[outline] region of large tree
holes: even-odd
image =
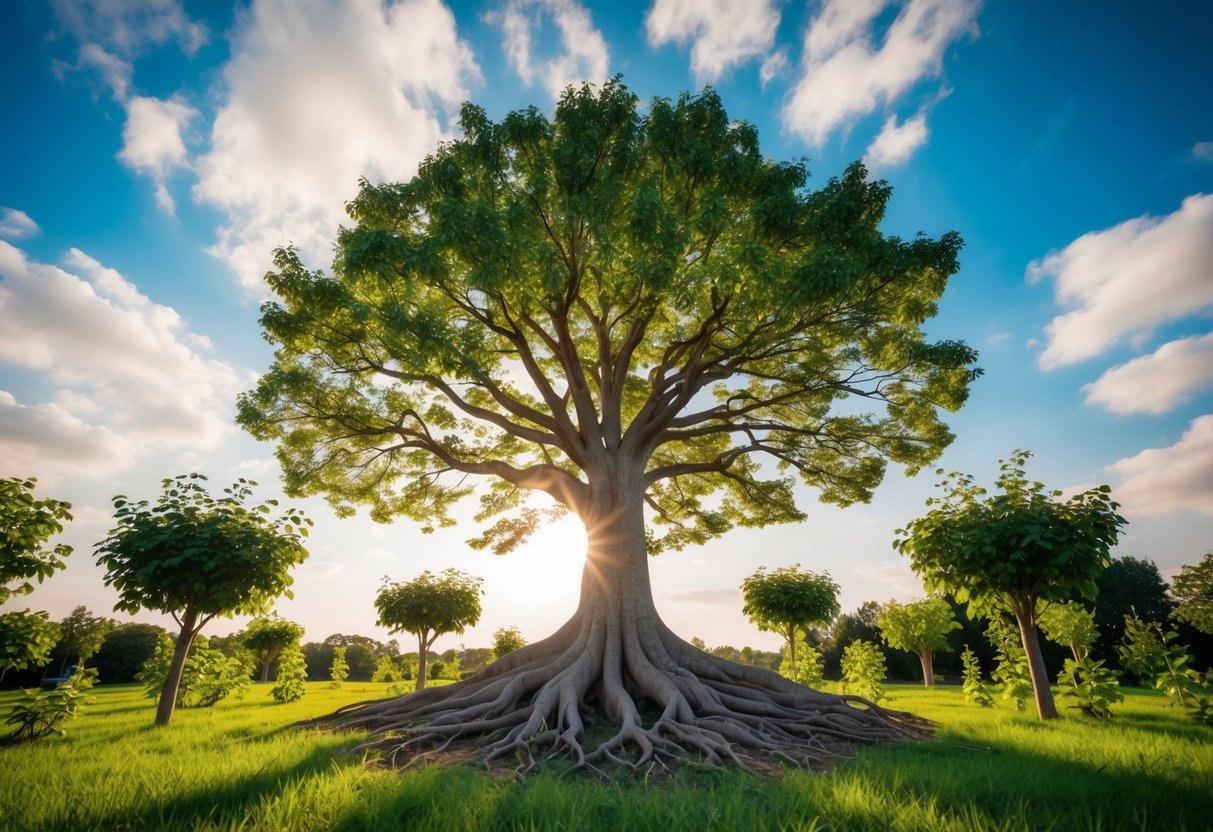
[[[792,678],[799,678],[796,650],[796,634],[812,626],[828,626],[840,612],[838,600],[839,585],[826,573],[820,574],[801,569],[799,563],[769,571],[763,566],[744,579],[741,587],[744,601],[743,612],[760,630],[776,632],[784,638],[790,657]]]
[[[876,620],[883,639],[891,648],[912,652],[918,657],[921,665],[924,685],[929,687],[935,684],[933,658],[936,651],[946,651],[951,649],[947,639],[948,633],[960,628],[951,607],[944,598],[936,596],[902,605],[894,600],[885,604]]]
[[[117,590],[120,598],[114,609],[134,614],[143,608],[170,614],[180,627],[160,694],[155,723],[164,726],[171,719],[188,653],[201,628],[214,617],[264,612],[281,594],[290,597],[291,569],[307,556],[302,540],[311,521],[292,508],[274,519],[272,499],[255,506],[246,505],[255,483],[240,478],[219,499],[208,494],[201,474],[190,474],[162,480],[162,494],[154,506],[146,501],[132,502],[122,495],[114,498],[116,528],[96,548],[97,562],[106,568],[105,582]]]
[[[411,581],[403,582],[392,582],[385,580],[375,600],[379,624],[389,628],[389,633],[408,632],[418,636],[419,653],[416,689],[421,691],[426,685],[428,653],[437,637],[449,633],[462,634],[467,626],[475,626],[481,614],[482,579],[449,568],[436,575],[426,571]]]
[[[239,422],[258,438],[276,440],[288,494],[324,494],[341,513],[366,504],[373,518],[411,517],[429,527],[452,523],[450,508],[484,479],[479,520],[498,517],[475,542],[501,553],[517,545],[550,515],[528,496],[542,493],[585,523],[588,543],[578,611],[555,635],[515,651],[463,683],[344,713],[340,721],[382,732],[413,723],[404,737],[383,739],[385,749],[497,734],[480,748],[490,758],[548,750],[584,763],[692,756],[713,762],[767,753],[802,759],[824,754],[822,744],[885,740],[918,732],[918,724],[833,696],[809,692],[771,673],[705,657],[664,626],[653,604],[647,557],[715,537],[733,528],[804,520],[793,499],[796,478],[836,505],[867,501],[892,461],[916,472],[952,440],[938,413],[962,406],[976,354],[961,342],[929,342],[922,331],[957,264],[958,235],[898,239],[879,230],[891,189],[856,164],[818,190],[809,190],[803,164],[774,162],[761,153],[753,126],[730,119],[714,92],[653,101],[645,109],[621,83],[566,90],[550,119],[534,107],[493,122],[475,105],[461,110],[462,137],[441,145],[406,183],[365,183],[348,208],[354,224],[340,232],[332,276],[308,269],[293,249],[280,250],[267,280],[279,299],[263,307],[262,328],[277,350],[272,367],[240,401]],[[599,706],[619,730],[596,747],[583,747],[585,710]]]
[[[1099,657],[1107,660],[1118,661],[1119,654],[1117,648],[1124,636],[1126,617],[1139,617],[1148,622],[1165,623],[1174,610],[1174,602],[1168,593],[1168,587],[1154,561],[1127,555],[1114,559],[1098,579],[1094,615],[1099,634]]]
[[[69,660],[74,660],[81,665],[89,661],[99,650],[110,632],[115,626],[115,622],[111,619],[91,614],[86,606],[77,606],[69,615],[60,621],[60,637],[56,650],[62,657],[60,672],[61,676]]]
[[[1027,658],[1039,717],[1047,720],[1058,716],[1039,643],[1037,620],[1041,602],[1064,601],[1076,596],[1094,599],[1098,577],[1109,564],[1109,549],[1115,544],[1124,521],[1118,514],[1108,486],[1095,487],[1062,501],[1060,491],[1046,492],[1043,484],[1025,479],[1025,467],[1031,453],[1020,450],[1002,462],[997,484],[1001,493],[990,495],[968,475],[953,471],[939,484],[945,496],[928,499],[929,511],[900,530],[894,547],[910,558],[913,569],[923,578],[929,592],[947,592],[983,611],[1014,617]]]

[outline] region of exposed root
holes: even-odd
[[[649,776],[679,761],[696,761],[716,766],[734,765],[753,770],[769,769],[771,762],[819,768],[853,753],[856,746],[888,743],[929,736],[933,724],[910,714],[886,710],[858,696],[838,696],[804,688],[764,669],[730,663],[702,652],[673,635],[655,615],[634,618],[580,613],[553,636],[505,656],[475,676],[446,687],[430,688],[401,698],[360,703],[302,724],[332,728],[369,729],[373,738],[355,750],[380,752],[386,762],[396,766],[457,752],[462,759],[470,754],[491,765],[510,760],[519,776],[533,770],[546,759],[566,758],[576,767],[602,773],[605,767],[618,766]],[[603,736],[594,722],[608,722],[614,731]]]

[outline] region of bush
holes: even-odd
[[[1070,705],[1097,719],[1106,719],[1112,716],[1110,704],[1124,700],[1114,673],[1105,667],[1103,661],[1090,659],[1087,655],[1082,661],[1067,659],[1061,681],[1063,686],[1062,697],[1074,700],[1074,704]]]
[[[993,705],[993,699],[982,680],[980,667],[976,656],[967,644],[961,656],[962,663],[963,683],[962,689],[966,701],[984,707],[989,707]]]
[[[15,726],[15,730],[3,739],[9,743],[34,740],[53,733],[61,735],[66,733],[58,724],[75,718],[80,705],[89,703],[93,700],[85,695],[95,682],[97,672],[91,668],[77,667],[70,679],[48,691],[27,690],[25,699],[16,703],[5,724]]]
[[[874,702],[879,702],[884,696],[882,683],[885,679],[886,667],[883,653],[876,644],[865,640],[857,640],[846,646],[841,659],[844,692],[851,693],[864,697]]]
[[[282,651],[278,659],[278,667],[275,686],[271,689],[271,694],[278,703],[286,703],[295,701],[301,698],[305,691],[304,684],[307,675],[306,664],[303,654],[298,646],[292,645]]]
[[[334,647],[332,661],[330,667],[330,688],[340,688],[342,683],[349,676],[349,669],[345,658],[346,654],[346,648],[342,646]]]
[[[809,644],[802,630],[798,630],[795,635],[796,663],[793,667],[789,648],[785,645],[782,651],[782,657],[778,671],[781,675],[806,687],[816,688],[820,686],[824,677],[824,663],[822,653]]]
[[[196,639],[186,660],[175,703],[180,707],[210,707],[230,695],[241,698],[251,685],[248,667],[238,659],[226,656],[221,651],[210,648],[208,640],[201,636]],[[173,652],[173,644],[166,638],[158,645],[154,654],[145,664],[137,679],[145,685],[147,698],[157,699],[165,683]]]

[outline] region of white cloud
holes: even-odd
[[[1108,370],[1095,382],[1085,387],[1087,404],[1101,404],[1118,413],[1144,413],[1161,414],[1190,399],[1193,394],[1213,387],[1213,332],[1202,337],[1189,337],[1164,344],[1154,352]]]
[[[762,63],[760,69],[760,83],[764,87],[775,77],[782,74],[789,65],[788,52],[786,48],[783,48],[774,53],[770,54]]]
[[[40,231],[36,222],[24,212],[16,209],[8,208],[1,208],[0,213],[0,237],[6,237],[12,239],[20,239],[34,235]]]
[[[894,0],[827,0],[812,20],[805,37],[802,61],[803,74],[785,104],[781,115],[786,128],[819,147],[830,133],[875,110],[880,103],[892,104],[923,79],[941,75],[944,50],[955,40],[974,31],[979,0],[907,0],[885,32],[880,46],[875,46],[877,24]]]
[[[655,0],[646,18],[646,30],[650,44],[657,47],[672,41],[681,44],[692,41],[691,65],[699,84],[714,83],[728,70],[749,60],[766,56],[772,48],[780,19],[779,4],[774,0]],[[774,63],[762,65],[763,84],[780,68],[776,54]]]
[[[1132,457],[1123,459],[1109,466],[1108,470],[1122,476],[1123,480],[1113,491],[1114,498],[1121,503],[1123,513],[1128,516],[1151,516],[1181,509],[1188,509],[1213,517],[1213,414],[1194,419],[1178,443],[1166,448],[1147,449]]]
[[[1194,159],[1201,161],[1213,161],[1213,142],[1197,142],[1192,149],[1192,155]]]
[[[167,189],[166,178],[174,168],[188,167],[188,155],[182,135],[183,130],[199,112],[178,97],[162,100],[149,97],[135,96],[126,102],[127,119],[123,132],[124,147],[118,154],[119,159],[137,171],[149,175],[156,187],[156,199],[162,210],[171,215],[174,211],[173,200]]]
[[[1096,356],[1128,334],[1144,340],[1157,325],[1191,316],[1213,306],[1213,195],[1196,195],[1186,198],[1179,210],[1163,218],[1143,216],[1105,230],[1085,234],[1064,248],[1028,265],[1027,276],[1032,284],[1049,277],[1055,279],[1054,300],[1072,310],[1056,317],[1047,327],[1048,344],[1038,361],[1046,370]]]
[[[855,569],[855,574],[868,581],[883,584],[896,598],[905,601],[923,597],[923,582],[912,570],[907,559],[882,561],[878,566],[860,566]]]
[[[886,120],[881,132],[865,152],[865,160],[870,167],[892,167],[905,163],[917,149],[926,143],[929,134],[924,113],[920,112],[915,116],[898,125],[896,115],[890,115]]]
[[[586,82],[600,84],[607,80],[609,63],[607,46],[601,34],[594,26],[589,11],[574,0],[507,0],[502,9],[485,16],[488,21],[500,27],[505,37],[504,49],[511,66],[528,86],[538,81],[555,100],[569,84],[576,86]],[[537,55],[536,43],[550,43],[553,39],[541,31],[545,24],[555,26],[563,52],[547,56]]]
[[[439,0],[401,0],[388,6],[376,0],[352,0],[341,5],[318,0],[258,0],[240,21],[232,38],[232,57],[224,70],[226,100],[214,120],[209,154],[197,161],[196,197],[227,212],[228,217],[211,252],[234,269],[246,287],[258,292],[275,247],[294,242],[308,259],[327,264],[336,227],[345,219],[344,203],[355,195],[359,176],[374,180],[402,180],[412,176],[421,160],[446,136],[444,122],[468,96],[465,84],[479,75],[470,48],[457,35],[454,16]]]
[[[343,567],[339,563],[324,561],[307,561],[299,567],[299,571],[303,573],[324,577],[334,575],[342,571]]]
[[[111,430],[128,444],[127,457],[143,447],[160,446],[211,448],[230,430],[231,403],[240,387],[240,376],[226,363],[201,357],[185,343],[185,325],[175,310],[153,303],[119,274],[73,248],[66,263],[82,277],[59,268],[29,261],[19,249],[0,241],[0,332],[0,362],[37,371],[61,387],[53,407],[54,430]],[[77,417],[99,415],[104,428],[82,425]]]
[[[0,390],[0,476],[38,476],[46,486],[77,477],[102,476],[130,468],[135,462],[134,448],[124,438],[106,427],[88,424],[55,404],[21,405],[8,391]]]
[[[79,43],[103,43],[124,55],[132,55],[150,44],[159,46],[173,39],[188,56],[192,56],[210,39],[205,25],[190,20],[180,3],[175,0],[53,0],[52,7],[58,20]]]

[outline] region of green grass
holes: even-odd
[[[303,699],[287,706],[272,702],[268,685],[259,685],[242,701],[226,701],[209,710],[179,710],[167,730],[152,727],[154,704],[135,686],[95,688],[96,701],[68,726],[68,736],[0,749],[0,830],[116,830],[129,829],[304,830],[599,830],[1020,830],[1208,829],[1213,812],[1213,731],[1188,724],[1183,715],[1150,692],[1131,691],[1110,725],[1075,716],[1043,724],[1004,705],[985,710],[964,703],[958,689],[890,686],[891,706],[925,715],[942,725],[933,740],[864,752],[823,774],[791,770],[779,780],[694,766],[661,781],[621,775],[608,782],[554,768],[520,782],[472,768],[417,768],[400,772],[364,767],[360,758],[343,753],[361,736],[291,729],[288,724],[350,702],[384,695],[384,684],[347,683],[338,691],[314,682]],[[6,713],[17,694],[0,693],[0,714]]]

